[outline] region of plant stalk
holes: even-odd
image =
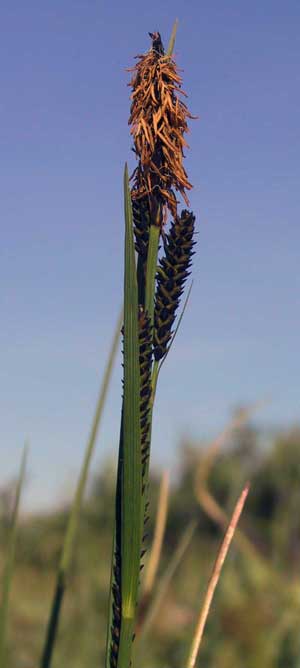
[[[78,528],[83,497],[86,486],[90,464],[94,449],[106,398],[114,362],[118,348],[123,317],[122,311],[119,316],[101,387],[94,417],[84,457],[70,514],[65,534],[52,602],[47,628],[45,640],[40,664],[40,668],[49,668],[51,664],[58,628],[62,605],[67,584],[67,578],[73,555],[76,536]]]

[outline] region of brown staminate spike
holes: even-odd
[[[131,192],[132,200],[148,200],[152,224],[162,226],[170,212],[175,219],[177,215],[177,203],[176,192],[180,194],[188,206],[188,200],[186,192],[192,188],[183,165],[184,150],[188,145],[184,137],[188,130],[188,119],[194,118],[180,96],[187,96],[181,88],[182,82],[175,60],[170,55],[165,55],[160,33],[149,33],[152,40],[152,48],[145,54],[137,56],[137,64],[131,69],[133,73],[130,85],[132,89],[131,97],[132,101],[129,121],[134,144],[134,151],[138,160],[138,165],[132,176],[133,184]]]
[[[165,235],[165,255],[160,261],[158,269],[157,280],[157,288],[155,301],[154,322],[154,358],[158,361],[165,356],[169,342],[172,336],[172,329],[179,303],[190,268],[193,254],[195,221],[195,217],[193,213],[186,210],[183,210],[180,216],[174,219],[171,225],[169,233]]]

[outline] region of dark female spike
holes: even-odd
[[[156,362],[164,357],[167,351],[168,344],[172,336],[172,329],[179,303],[189,271],[193,254],[195,218],[194,214],[184,209],[180,215],[172,222],[169,233],[165,235],[165,255],[160,261],[157,277],[157,286],[154,319],[154,355]]]
[[[149,35],[152,41],[152,49],[161,56],[165,53],[163,44],[162,42],[160,33],[158,32],[150,33],[149,31]]]
[[[141,452],[143,481],[142,479],[143,493],[145,490],[145,477],[146,467],[149,455],[150,427],[148,418],[151,395],[152,344],[150,320],[142,307],[140,307],[139,316],[139,354],[140,376],[140,412],[141,434]],[[121,498],[122,476],[123,446],[123,415],[122,413],[120,439],[120,453],[118,466],[116,500],[116,525],[114,559],[113,573],[114,581],[112,587],[113,600],[112,605],[112,615],[110,653],[110,664],[111,668],[117,668],[118,660],[121,625],[121,612],[122,602],[121,593],[122,589],[121,584]],[[145,514],[147,517],[148,505],[146,501],[145,506]],[[124,328],[122,328],[122,333],[124,336]]]
[[[119,648],[121,623],[121,549],[120,522],[116,521],[116,531],[114,559],[113,574],[114,582],[112,586],[112,594],[113,598],[112,607],[111,642],[110,647],[110,664],[111,668],[117,668]],[[119,504],[120,482],[120,475],[118,470],[118,478],[116,502],[117,507]]]
[[[133,200],[132,202],[133,222],[134,226],[135,242],[135,248],[139,256],[143,261],[145,263],[147,259],[149,235],[149,227],[150,223],[149,206],[148,198],[142,198],[139,200]]]
[[[139,357],[140,367],[140,412],[141,434],[142,479],[144,493],[146,471],[149,457],[150,437],[150,431],[149,416],[151,396],[151,380],[152,358],[152,342],[150,320],[145,312],[141,307],[139,317],[140,330],[139,335],[140,353]]]
[[[140,307],[139,318],[139,353],[140,375],[140,414],[141,436],[141,450],[142,472],[142,494],[145,495],[147,490],[147,472],[150,450],[150,422],[149,418],[152,389],[151,384],[152,358],[152,341],[150,319],[142,307]],[[149,517],[148,513],[149,509],[149,501],[146,500],[144,506],[144,531]],[[145,536],[143,533],[142,543],[142,547],[140,555],[141,563],[146,551],[144,548]],[[140,563],[140,572],[144,564]]]
[[[145,286],[146,266],[148,251],[150,216],[149,201],[147,196],[138,200],[132,200],[132,205],[133,221],[135,240],[135,246],[138,256],[137,268],[138,288],[138,300],[140,305],[144,307],[145,295]]]
[[[123,471],[123,408],[122,406],[119,448],[119,455],[117,475],[117,481],[115,503],[115,536],[113,560],[112,606],[112,617],[110,635],[111,640],[110,645],[110,668],[117,668],[118,660],[121,626],[122,592],[121,581],[121,495]],[[124,335],[124,328],[122,328],[122,335]]]

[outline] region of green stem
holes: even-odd
[[[52,653],[54,647],[56,636],[61,608],[66,584],[63,572],[59,572],[56,583],[55,594],[54,592],[53,602],[47,628],[46,640],[43,651],[41,663],[41,667],[44,668],[48,667],[51,663]]]
[[[146,284],[145,305],[145,309],[150,319],[150,324],[151,330],[153,333],[154,319],[154,315],[156,278],[158,255],[160,232],[160,226],[152,224],[150,227],[148,252],[146,274]],[[144,478],[145,490],[143,501],[143,508],[142,523],[144,523],[145,511],[145,506],[147,498],[149,473],[150,453],[152,428],[153,406],[155,394],[152,390],[148,420],[149,428],[149,454]],[[154,362],[152,374],[156,373],[155,362]],[[153,387],[153,375],[152,377],[152,389]]]
[[[121,575],[121,616],[120,641],[117,662],[118,668],[129,668],[131,661],[132,646],[140,573],[141,536],[142,496],[142,466],[141,461],[140,390],[139,341],[138,306],[138,291],[135,261],[133,230],[132,210],[127,165],[124,174],[125,242],[124,297],[124,391],[122,421],[122,432],[120,460],[120,518],[116,517],[116,532],[120,530],[121,557],[120,561]]]
[[[155,286],[155,281],[157,269],[157,262],[160,232],[160,226],[152,224],[150,227],[149,240],[146,275],[146,286],[145,309],[150,319],[150,325],[153,329],[154,319],[154,308]]]
[[[132,662],[133,646],[132,648],[134,630],[135,618],[135,612],[125,617],[122,613],[121,624],[121,631],[119,653],[119,657],[118,665],[121,668],[129,668]]]
[[[153,414],[154,403],[156,394],[157,383],[159,370],[159,363],[155,360],[153,364],[151,381],[152,389],[150,404],[149,409],[149,414],[148,418],[149,422],[149,451],[151,447],[152,434]],[[145,480],[147,485],[149,477],[150,451],[149,453],[148,462],[146,468]],[[144,508],[146,501],[146,493],[144,496]],[[144,512],[143,517],[144,519]]]
[[[151,403],[151,407],[153,407],[156,393],[157,384],[159,369],[159,363],[156,359],[153,364],[152,375],[152,390]]]

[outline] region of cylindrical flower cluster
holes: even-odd
[[[182,81],[176,63],[171,56],[165,55],[159,33],[151,33],[153,44],[149,52],[143,55],[137,56],[138,61],[133,70],[133,75],[130,84],[132,88],[132,102],[129,122],[134,143],[134,150],[139,161],[133,175],[132,201],[147,199],[150,207],[152,224],[161,224],[166,220],[168,209],[175,218],[177,214],[177,191],[189,205],[186,191],[192,188],[183,165],[183,148],[188,146],[184,136],[188,131],[187,118],[193,118],[180,96],[186,96],[181,87]]]

